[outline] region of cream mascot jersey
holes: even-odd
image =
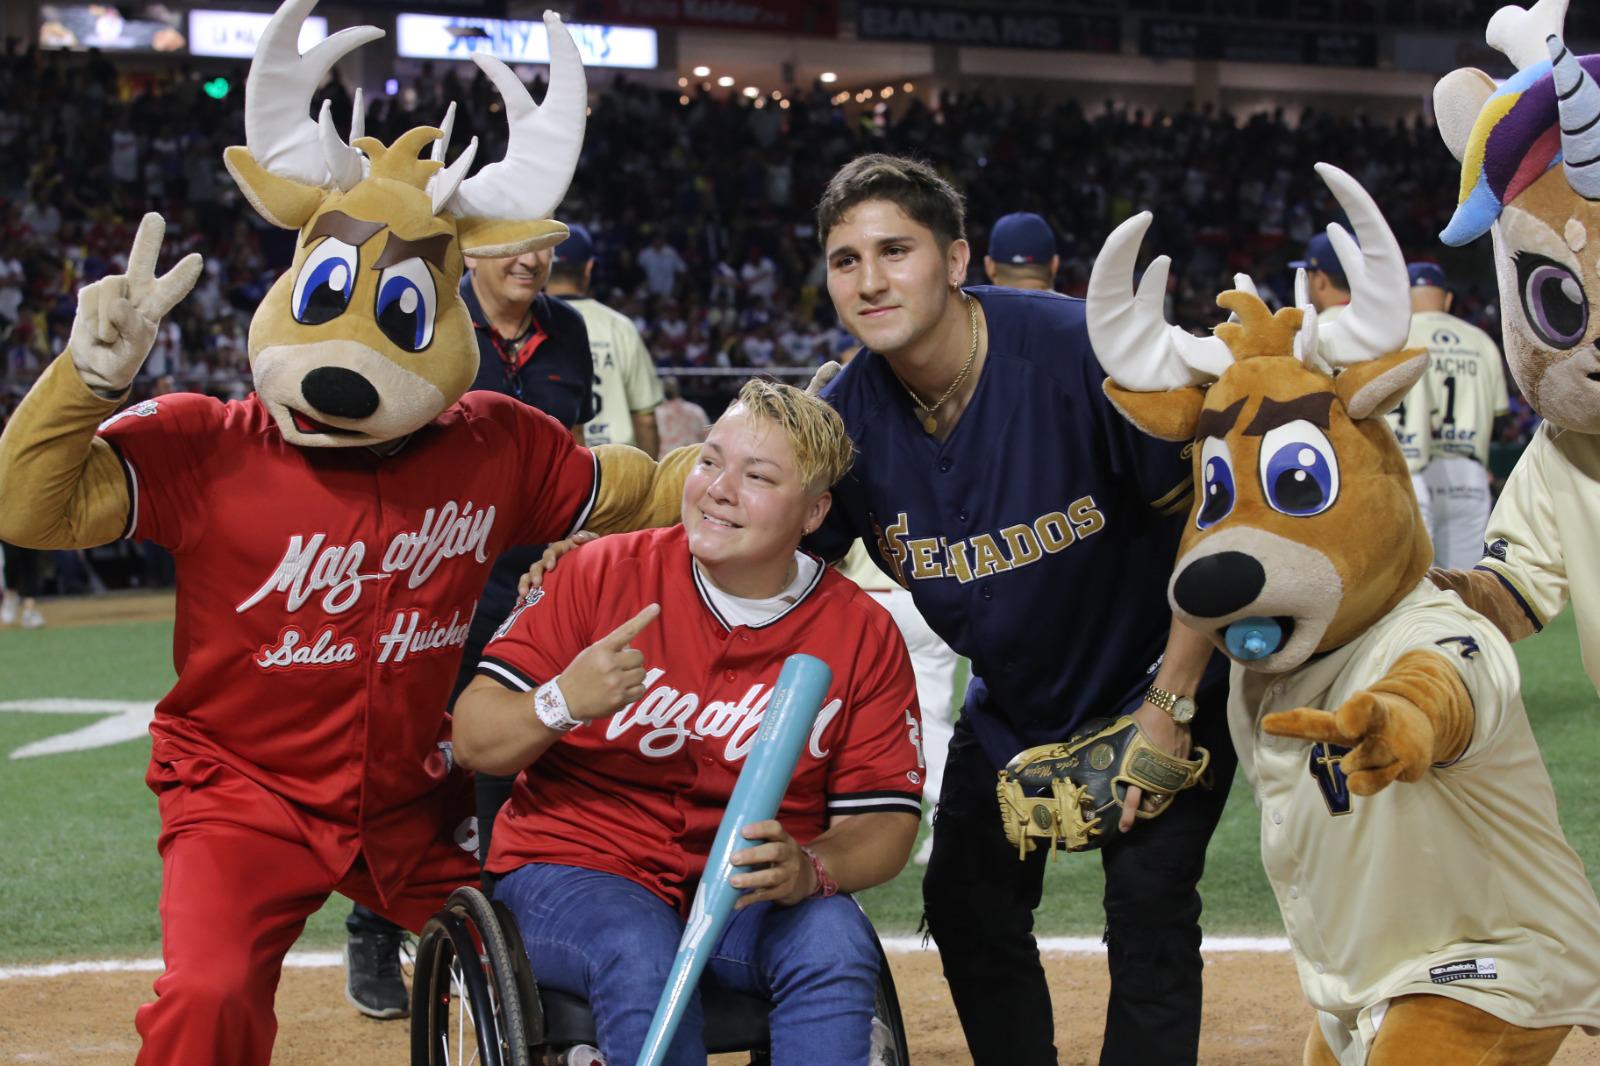
[[[777,817],[802,844],[821,833],[832,816],[898,811],[920,819],[923,764],[915,683],[902,639],[889,614],[846,578],[824,566],[788,610],[762,625],[728,625],[706,593],[681,526],[607,537],[566,558],[521,605],[486,650],[479,672],[512,689],[529,691],[558,674],[585,648],[655,601],[662,614],[629,643],[644,654],[646,694],[637,702],[568,733],[517,779],[513,797],[496,824],[487,869],[502,873],[529,862],[551,862],[601,870],[634,880],[679,909],[687,906],[786,655],[803,652],[825,661],[833,672],[831,684]]]
[[[1450,594],[1424,583],[1357,639],[1284,675],[1233,668],[1228,718],[1243,770],[1259,801],[1263,862],[1282,912],[1307,998],[1323,1016],[1323,1033],[1343,1063],[1361,1064],[1372,1034],[1369,1007],[1401,995],[1422,993],[1453,997],[1519,1026],[1600,1025],[1600,909],[1581,862],[1560,833],[1554,794],[1520,699],[1520,675],[1509,645],[1492,624]],[[1467,750],[1453,763],[1369,797],[1351,796],[1338,762],[1342,747],[1266,735],[1258,725],[1265,714],[1302,707],[1334,708],[1380,679],[1395,661],[1412,649],[1439,650],[1456,666],[1472,698],[1476,726]]]
[[[1542,423],[1505,485],[1485,535],[1486,550],[1476,569],[1490,572],[1504,585],[1536,631],[1561,612],[1573,588],[1581,591],[1572,598],[1584,668],[1600,692],[1600,603],[1584,593],[1600,586],[1600,554],[1592,550],[1600,523],[1600,436],[1563,430],[1548,422]]]

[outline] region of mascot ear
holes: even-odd
[[[1187,442],[1192,440],[1205,395],[1204,388],[1192,386],[1157,392],[1142,392],[1124,389],[1107,378],[1103,383],[1104,392],[1120,413],[1144,433],[1159,439],[1176,442]]]
[[[1356,421],[1387,413],[1400,403],[1428,368],[1429,356],[1426,349],[1405,349],[1374,360],[1358,363],[1343,371],[1335,379],[1335,389],[1349,416]]]
[[[298,230],[311,218],[327,194],[327,190],[273,174],[260,165],[245,147],[231,146],[224,151],[225,165],[247,199],[263,218],[273,225],[290,230]]]
[[[1460,68],[1447,75],[1436,84],[1433,95],[1436,120],[1441,135],[1446,145],[1458,161],[1463,158],[1474,125],[1484,103],[1495,90],[1495,83],[1486,73],[1474,68]]]
[[[469,217],[456,218],[458,236],[463,255],[476,258],[508,258],[559,244],[567,238],[569,231],[565,224],[549,219],[529,221],[514,221]]]

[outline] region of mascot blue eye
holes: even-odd
[[[1207,437],[1202,448],[1202,502],[1196,518],[1196,528],[1205,529],[1224,519],[1233,509],[1236,496],[1235,484],[1227,444],[1223,439]]]
[[[291,298],[293,318],[302,324],[313,325],[328,322],[343,313],[349,304],[353,291],[359,259],[358,249],[333,237],[325,237],[309,254],[296,279]]]
[[[423,259],[412,257],[386,268],[381,273],[377,289],[375,312],[377,324],[386,337],[403,350],[414,352],[422,350],[431,342],[437,301],[433,277]]]
[[[1297,420],[1270,430],[1263,436],[1260,454],[1261,483],[1268,503],[1273,509],[1290,516],[1306,517],[1326,511],[1337,499],[1339,483],[1338,461],[1330,443],[1319,428],[1306,420]]]

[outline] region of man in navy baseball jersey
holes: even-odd
[[[883,570],[907,587],[932,628],[973,663],[973,676],[951,745],[924,890],[926,917],[976,1063],[1056,1063],[1050,995],[1032,933],[1046,857],[1042,848],[1021,861],[1004,834],[995,798],[996,772],[1023,748],[1064,739],[1087,719],[1130,712],[1156,744],[1186,757],[1193,742],[1211,750],[1218,786],[1181,792],[1163,815],[1132,828],[1138,790],[1130,790],[1121,835],[1104,848],[1106,933],[1112,982],[1101,1063],[1194,1063],[1200,1024],[1201,976],[1198,879],[1236,765],[1224,721],[1225,670],[1203,638],[1172,621],[1165,590],[1190,495],[1191,469],[1184,451],[1131,430],[1106,399],[1078,299],[988,286],[963,288],[969,257],[960,196],[928,167],[907,159],[875,155],[856,159],[834,175],[817,208],[830,294],[844,326],[865,348],[825,389],[860,450],[854,469],[834,489],[834,508],[810,546],[835,559],[860,535]]]

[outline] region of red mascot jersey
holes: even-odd
[[[285,442],[258,397],[225,403],[200,395],[174,394],[135,405],[104,423],[100,433],[124,458],[132,504],[126,535],[163,545],[175,555],[178,582],[174,654],[178,683],[157,707],[149,781],[153,789],[204,783],[207,767],[220,762],[280,796],[333,876],[343,876],[361,851],[384,895],[407,875],[438,830],[440,792],[448,777],[436,743],[450,737],[446,706],[472,615],[496,554],[509,545],[558,540],[585,519],[598,482],[593,457],[551,418],[496,393],[471,392],[385,457],[363,448],[300,448]]]
[[[488,869],[503,873],[529,862],[557,863],[610,872],[637,882],[682,911],[690,900],[786,655],[805,652],[829,664],[833,681],[777,816],[788,832],[803,844],[824,831],[831,816],[890,811],[920,817],[923,765],[914,677],[903,641],[890,616],[857,586],[825,566],[799,602],[765,625],[728,627],[702,592],[682,526],[606,537],[570,556],[515,611],[487,650],[478,672],[524,692],[560,673],[582,650],[655,601],[662,612],[630,645],[644,654],[647,693],[637,702],[567,734],[519,777],[494,831]]]

